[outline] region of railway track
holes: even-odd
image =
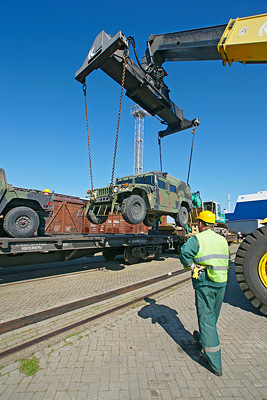
[[[64,300],[64,304],[56,307],[47,308],[40,312],[36,311],[14,319],[0,323],[0,358],[2,359],[8,356],[23,350],[32,351],[31,347],[39,343],[69,331],[75,330],[79,327],[114,312],[130,306],[141,301],[146,297],[150,297],[163,291],[182,284],[191,280],[190,272],[182,269],[173,271],[176,265],[176,257],[171,261],[172,257],[165,259],[165,264],[169,260],[171,268],[162,272],[157,276],[148,276],[135,283],[128,282],[122,285],[120,280],[117,281],[117,289],[110,288],[103,293],[98,293],[77,301],[68,302]],[[27,281],[15,282],[24,286],[27,293],[28,289],[26,285]],[[106,275],[109,281],[111,276],[121,276],[121,271],[115,272],[116,275]],[[7,291],[13,284],[9,283],[5,285]],[[231,249],[231,255],[234,256],[236,250]],[[123,270],[133,271],[133,266]],[[138,277],[138,269],[143,268],[140,264],[136,269]],[[90,272],[88,270],[78,272],[79,275],[85,272]],[[47,278],[58,278],[58,276],[51,276]],[[101,262],[106,263],[111,268],[109,263],[101,260]],[[67,274],[68,276],[78,274],[77,273]],[[116,287],[116,279],[113,287]],[[96,268],[91,270],[94,271],[100,268]],[[39,287],[37,283],[36,291]],[[160,267],[157,265],[156,270]]]
[[[105,308],[98,312],[94,312],[85,318],[79,318],[74,322],[66,323],[65,318],[62,325],[50,330],[46,333],[41,333],[34,337],[25,340],[25,336],[22,335],[20,343],[16,343],[16,345],[6,346],[5,349],[0,350],[0,358],[6,357],[12,354],[28,348],[39,343],[83,325],[87,323],[124,308],[128,307],[137,302],[175,286],[181,285],[191,279],[190,273],[185,270],[179,270],[130,285],[101,294],[57,307],[19,318],[0,324],[0,339],[7,334],[13,335],[17,330],[40,323],[42,321],[48,321],[52,318],[66,314],[76,310],[79,310],[85,307],[90,306],[115,298],[130,293],[132,298],[126,297],[120,301]],[[155,284],[170,280],[160,287],[155,287]],[[9,341],[7,337],[7,342]]]
[[[62,276],[69,276],[73,274],[86,273],[95,271],[101,268],[105,268],[107,264],[111,264],[109,263],[100,256],[97,260],[92,261],[92,260],[82,263],[81,262],[77,263],[70,262],[66,265],[63,263],[57,264],[36,266],[22,267],[11,267],[0,270],[0,286],[16,284],[17,283],[25,283],[33,279],[36,281],[41,280],[49,279]],[[98,265],[101,264],[101,267]],[[67,271],[71,270],[71,272]]]
[[[8,285],[27,282],[30,280],[34,279],[34,281],[49,279],[62,276],[70,276],[74,274],[93,272],[100,269],[113,269],[113,266],[110,266],[110,262],[100,255],[96,255],[93,259],[87,259],[83,262],[80,260],[65,262],[39,265],[25,266],[11,267],[0,269],[0,287],[8,284]],[[114,261],[122,261],[122,263],[126,265],[122,255],[118,255]],[[177,253],[172,250],[165,253],[165,256],[171,256]],[[134,267],[127,264],[127,268]]]

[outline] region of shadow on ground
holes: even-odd
[[[179,345],[179,349],[181,353],[186,352],[195,362],[199,363],[199,357],[200,353],[197,349],[196,344],[192,335],[188,330],[187,331],[179,318],[177,311],[165,305],[156,303],[156,300],[149,298],[143,299],[149,304],[145,306],[138,312],[139,317],[144,319],[151,318],[152,324],[159,324],[174,341]]]
[[[229,276],[224,299],[224,302],[230,304],[231,306],[238,307],[246,311],[251,312],[254,314],[264,317],[264,315],[257,310],[245,296],[241,289],[240,288],[236,278],[235,269],[234,271],[235,266],[234,263],[231,263],[231,267],[229,270]]]

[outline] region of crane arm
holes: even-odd
[[[256,16],[244,18],[231,19],[227,25],[223,25],[160,35],[150,35],[147,44],[147,49],[140,63],[137,58],[137,65],[129,56],[127,60],[125,82],[126,95],[152,115],[157,115],[167,127],[164,131],[159,132],[160,137],[168,135],[191,127],[199,123],[197,119],[189,120],[183,117],[183,112],[169,97],[169,90],[164,82],[164,78],[167,74],[161,65],[166,61],[222,60],[224,65],[228,62],[230,66],[235,60],[244,63],[267,63],[267,13]],[[102,31],[96,38],[81,68],[76,73],[74,78],[83,84],[87,76],[94,70],[99,68],[121,85],[122,76],[123,54],[124,50],[129,48],[129,41],[120,30],[113,38]]]

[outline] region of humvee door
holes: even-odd
[[[0,169],[0,201],[1,201],[4,194],[5,194],[6,188],[7,186],[5,173],[3,169]]]

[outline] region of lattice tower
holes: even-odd
[[[145,111],[144,109],[137,105],[136,105],[132,107],[131,112],[135,119],[135,126],[134,147],[134,174],[137,174],[143,172],[143,154],[144,132],[144,120],[145,116],[149,116],[150,114]]]

